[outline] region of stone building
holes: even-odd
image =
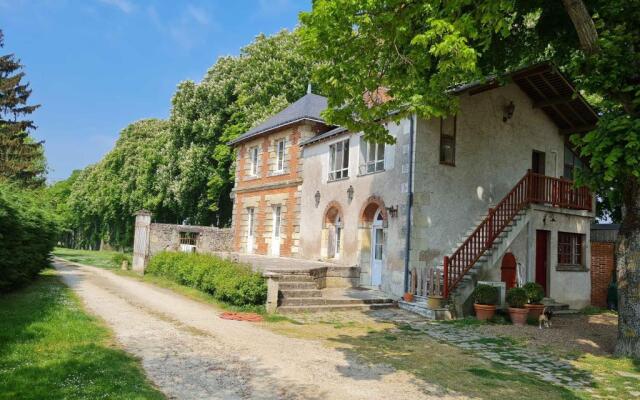
[[[574,188],[569,178],[580,161],[567,144],[567,134],[590,130],[597,121],[597,115],[561,73],[550,64],[541,64],[512,73],[505,82],[493,80],[461,86],[451,92],[460,99],[457,116],[424,120],[412,114],[396,122],[382,121],[395,141],[393,145],[368,143],[361,133],[325,124],[320,114],[327,102],[319,96],[309,94],[233,143],[238,150],[234,211],[235,251],[315,259],[343,266],[358,267],[360,286],[381,290],[397,298],[407,291],[428,296],[429,268],[443,295],[452,300],[461,313],[469,306],[469,296],[478,281],[504,282],[503,255],[516,260],[518,281],[536,281],[543,286],[548,297],[577,308],[590,303],[590,225],[593,218],[593,197],[585,188]],[[278,221],[286,225],[279,237],[279,249],[272,250]],[[284,160],[288,171],[274,177],[274,167]],[[281,156],[276,147],[284,137],[286,156]],[[315,109],[302,111],[311,98]]]

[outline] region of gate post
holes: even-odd
[[[134,214],[135,216],[134,244],[133,249],[133,254],[132,271],[143,274],[149,260],[149,250],[150,232],[151,218],[152,214],[148,211],[144,210],[140,210]]]

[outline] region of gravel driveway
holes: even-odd
[[[393,399],[465,398],[455,396],[443,397],[441,389],[424,383],[408,373],[396,371],[386,365],[365,365],[339,351],[324,346],[318,341],[297,339],[279,335],[249,323],[218,319],[219,311],[209,305],[186,298],[171,291],[96,268],[56,262],[55,266],[64,280],[81,298],[89,311],[104,320],[114,332],[119,345],[129,352],[139,357],[148,376],[170,399]]]

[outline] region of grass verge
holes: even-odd
[[[99,398],[118,399],[165,399],[146,378],[137,360],[114,346],[109,332],[103,324],[83,311],[77,298],[58,278],[53,271],[47,270],[33,283],[25,288],[0,297],[0,399],[95,399]]]
[[[121,260],[117,260],[126,254],[125,253],[114,251],[102,251],[82,250],[57,247],[53,249],[53,255],[64,259],[73,262],[95,266],[100,268],[111,269],[119,269]],[[128,253],[126,256],[130,256]]]

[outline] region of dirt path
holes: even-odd
[[[184,399],[416,399],[444,398],[440,388],[428,385],[407,373],[396,371],[384,365],[364,365],[343,352],[323,346],[321,342],[297,339],[279,335],[249,323],[224,320],[217,317],[219,311],[208,305],[186,298],[171,291],[128,278],[97,268],[56,262],[55,265],[66,283],[79,294],[89,311],[103,319],[115,333],[118,342],[127,351],[141,358],[146,374],[169,398]]]

